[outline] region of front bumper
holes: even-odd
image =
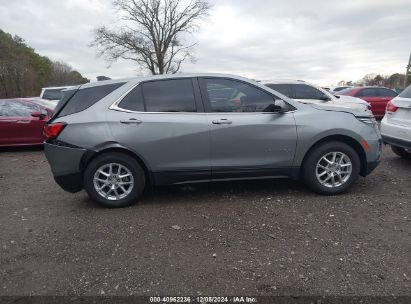
[[[379,165],[380,161],[379,160],[377,161],[367,162],[367,166],[363,175],[366,176],[373,172],[377,167]]]
[[[44,151],[47,159],[49,163],[56,182],[63,190],[74,193],[80,191],[83,187],[83,180],[81,172],[81,165],[83,157],[86,153],[86,149],[78,148],[67,147],[59,145],[49,144],[51,143],[44,143]]]

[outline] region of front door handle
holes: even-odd
[[[232,124],[232,121],[231,121],[227,119],[221,119],[217,120],[213,120],[212,123],[215,124]]]
[[[126,120],[120,120],[120,123],[125,124],[141,124],[142,122],[143,121],[133,118]]]

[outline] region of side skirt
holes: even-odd
[[[219,169],[211,171],[202,169],[195,170],[187,170],[165,171],[153,172],[154,180],[156,185],[190,184],[191,183],[203,183],[215,181],[225,181],[248,180],[270,179],[279,178],[290,178],[295,180],[299,179],[300,168],[296,167],[287,167],[285,168],[280,168],[248,169],[244,168],[238,169]]]

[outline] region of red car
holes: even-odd
[[[344,95],[356,97],[360,98],[368,102],[371,106],[371,110],[376,118],[382,118],[385,114],[386,107],[388,102],[392,99],[398,95],[395,91],[384,87],[370,87],[355,87],[346,89],[339,92],[338,91],[338,95]]]
[[[7,147],[13,146],[38,145],[44,142],[43,129],[46,122],[50,119],[53,114],[53,110],[26,99],[5,99],[0,101],[0,146]]]

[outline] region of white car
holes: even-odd
[[[384,143],[390,145],[394,153],[404,158],[411,159],[411,84],[403,92],[393,99],[387,104],[386,113],[381,123],[381,132]]]
[[[279,92],[288,97],[303,103],[323,103],[334,104],[350,108],[363,109],[366,113],[370,112],[370,105],[365,101],[359,98],[348,96],[337,96],[313,84],[299,80],[271,80],[269,81],[262,81],[263,84]]]
[[[62,91],[66,89],[73,87],[71,86],[61,86],[57,87],[50,87],[42,88],[41,94],[40,94],[39,98],[54,101],[59,101],[62,97],[63,93]]]

